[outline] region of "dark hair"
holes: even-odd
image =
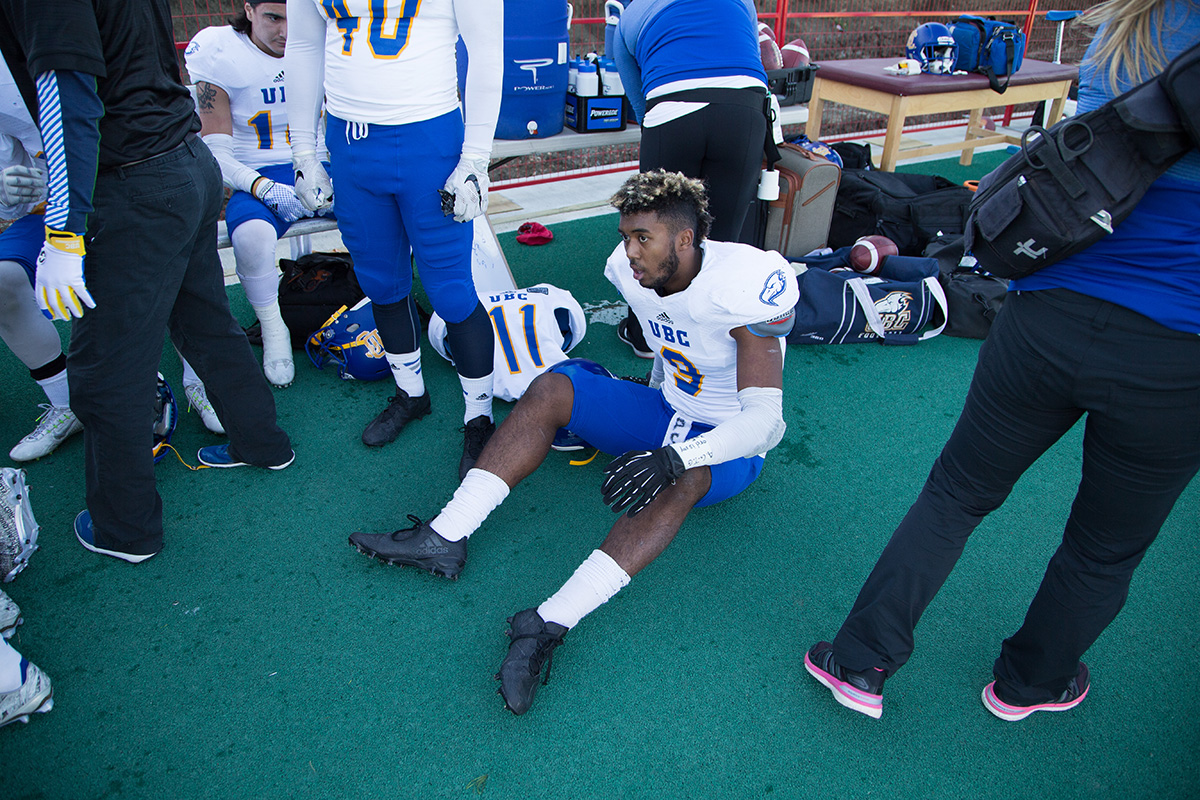
[[[236,32],[249,36],[251,33],[252,25],[245,12],[244,7],[234,15],[226,19],[228,23]]]
[[[710,233],[712,218],[708,211],[708,198],[703,180],[688,178],[681,173],[658,170],[637,174],[630,177],[610,200],[610,204],[624,216],[653,211],[675,233],[690,227],[695,233],[694,245],[698,246]]]

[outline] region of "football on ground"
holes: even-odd
[[[849,255],[850,265],[857,272],[874,275],[880,272],[884,258],[893,255],[898,255],[898,247],[891,239],[880,235],[871,235],[860,238],[853,244]]]

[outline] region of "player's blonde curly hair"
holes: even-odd
[[[686,228],[694,230],[696,247],[706,238],[711,228],[712,218],[708,211],[708,200],[705,185],[702,180],[689,178],[678,172],[669,172],[660,169],[631,176],[610,200],[610,204],[624,216],[653,211],[675,233]]]

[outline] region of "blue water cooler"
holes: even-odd
[[[571,7],[567,0],[504,0],[504,74],[501,106],[495,136],[500,139],[544,138],[561,132],[564,124],[564,108],[568,78],[568,32]],[[465,90],[467,55],[461,37],[457,46],[457,61],[460,92],[469,103]]]

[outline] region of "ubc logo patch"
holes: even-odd
[[[886,331],[902,332],[910,325],[912,313],[911,308],[913,298],[911,293],[906,291],[893,291],[873,303],[881,317]],[[865,332],[870,332],[869,324]]]
[[[760,301],[767,305],[776,306],[779,304],[774,301],[786,291],[787,286],[785,274],[782,270],[777,269],[769,275],[759,296]]]

